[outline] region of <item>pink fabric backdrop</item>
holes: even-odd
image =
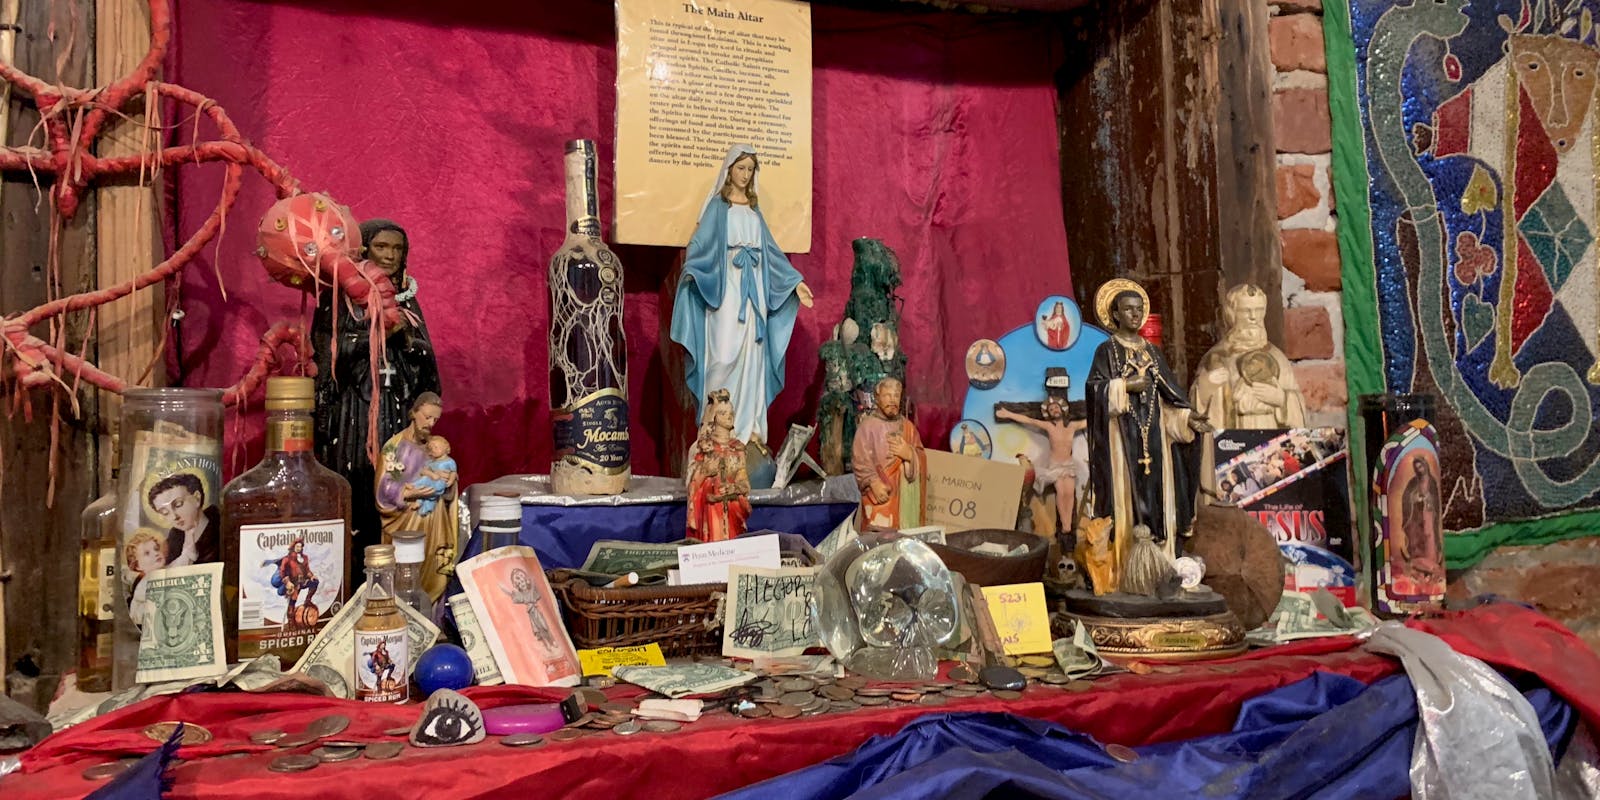
[[[563,236],[562,144],[570,138],[595,138],[600,148],[602,220],[611,220],[615,58],[612,5],[596,0],[526,3],[438,3],[431,0],[330,0],[316,3],[185,0],[179,3],[175,79],[217,99],[253,141],[290,169],[308,188],[328,191],[362,218],[388,217],[408,228],[412,242],[410,264],[439,357],[447,411],[437,430],[450,438],[466,484],[516,472],[546,472],[550,461],[545,263]],[[853,237],[881,237],[899,254],[906,286],[902,339],[924,439],[941,448],[967,389],[961,361],[969,342],[1025,324],[1043,295],[1071,291],[1061,203],[1053,78],[1060,33],[1038,19],[923,12],[875,12],[815,6],[815,165],[813,250],[792,259],[818,295],[817,308],[802,313],[789,354],[786,389],[772,410],[772,428],[779,441],[788,421],[811,420],[820,383],[816,349],[838,321],[847,297]],[[235,382],[269,324],[302,313],[301,295],[271,283],[252,254],[254,227],[271,198],[263,184],[250,182],[221,242],[186,273],[181,290],[185,384],[221,386]],[[665,248],[619,247],[626,274],[634,472],[656,474],[664,463],[660,288],[679,253]],[[221,171],[189,165],[178,176],[180,232],[192,231],[216,203]],[[253,411],[232,434],[230,474],[259,457],[259,414]]]

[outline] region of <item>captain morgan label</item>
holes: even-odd
[[[402,625],[391,630],[355,630],[355,672],[357,680],[356,699],[368,702],[407,702],[408,696],[410,662],[406,628]]]
[[[334,616],[346,596],[342,581],[348,567],[344,562],[345,521],[339,519],[309,522],[241,525],[239,554],[238,657],[243,662],[275,649],[304,649]]]

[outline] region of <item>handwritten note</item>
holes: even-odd
[[[781,559],[779,537],[770,534],[764,535],[741,537],[725,541],[683,546],[678,550],[679,580],[684,585],[727,582],[729,567],[739,565],[775,569],[779,568]]]
[[[991,528],[1011,529],[1015,527],[1025,470],[1018,465],[939,451],[927,450],[928,482],[925,498],[924,521],[929,524],[943,525],[950,531]]]
[[[1042,582],[988,587],[982,589],[991,619],[1005,655],[1015,655],[1053,652],[1047,608]]]
[[[729,588],[724,620],[723,656],[749,658],[797,655],[821,643],[809,611],[817,569],[811,568],[766,569],[737,566],[729,568]]]
[[[613,668],[629,666],[665,666],[664,656],[658,643],[650,643],[645,645],[626,647],[615,647],[591,649],[581,649],[577,651],[583,673],[587,676],[598,675],[611,675]]]

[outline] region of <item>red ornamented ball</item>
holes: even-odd
[[[258,247],[256,251],[272,279],[286,286],[310,292],[318,283],[329,284],[336,264],[356,261],[362,244],[359,229],[348,209],[323,193],[305,193],[282,199],[269,208],[258,229]]]

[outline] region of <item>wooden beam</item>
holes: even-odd
[[[1184,380],[1214,339],[1217,315],[1219,208],[1213,188],[1218,160],[1215,123],[1215,83],[1204,79],[1212,36],[1201,0],[1143,0],[1124,4],[1101,4],[1069,16],[1066,62],[1058,78],[1064,205],[1075,291],[1081,305],[1089,302],[1099,285],[1112,277],[1130,277],[1147,287],[1154,311],[1164,315],[1166,356]]]
[[[0,61],[13,64],[16,44],[16,32],[14,26],[19,18],[20,0],[0,0]],[[6,647],[5,578],[7,574],[4,548],[0,546],[0,675],[9,670],[9,660]],[[10,84],[0,84],[0,143],[8,142],[11,105]],[[3,200],[5,183],[0,181],[0,200]]]
[[[1276,167],[1272,114],[1272,83],[1267,4],[1258,0],[1206,0],[1220,36],[1215,41],[1213,78],[1220,92],[1216,109],[1217,131],[1217,194],[1219,206],[1225,209],[1218,238],[1222,272],[1219,291],[1241,284],[1252,283],[1263,289],[1268,296],[1267,325],[1269,339],[1281,345],[1283,330],[1282,257],[1276,205]]]
[[[98,277],[100,287],[124,283],[153,268],[161,259],[159,175],[146,175],[142,184],[104,186],[97,189],[98,207],[96,231],[99,252]],[[163,339],[165,305],[163,286],[157,285],[99,307],[97,312],[99,367],[133,385],[165,385],[165,364],[158,351]],[[150,40],[147,0],[96,0],[95,61],[95,85],[106,85],[131,72],[147,52]],[[126,117],[111,121],[96,146],[101,157],[128,156],[161,146],[160,133],[147,124],[149,110],[133,110]],[[120,422],[121,397],[110,392],[100,392],[99,420],[93,426],[99,438],[102,485],[108,487],[113,457],[111,438]]]
[[[19,414],[0,417],[0,498],[0,554],[4,554],[1,588],[5,595],[5,669],[27,659],[42,673],[37,697],[48,701],[60,676],[75,667],[78,516],[96,492],[93,436],[64,403],[56,448],[54,504],[46,504],[51,466],[51,418],[60,389],[30,391],[32,421]],[[94,198],[89,198],[74,220],[62,226],[55,236],[55,271],[50,268],[53,212],[47,197],[42,199],[27,176],[7,180],[0,196],[0,310],[8,313],[36,306],[52,296],[95,288]],[[25,3],[21,9],[14,64],[49,81],[78,86],[92,85],[94,0]],[[25,144],[39,120],[38,110],[13,94],[9,101],[10,127],[4,142],[13,146]],[[77,353],[89,333],[86,314],[63,319],[66,346]],[[92,412],[96,400],[90,392],[80,392],[79,404]],[[32,332],[44,339],[53,334],[46,325]]]

